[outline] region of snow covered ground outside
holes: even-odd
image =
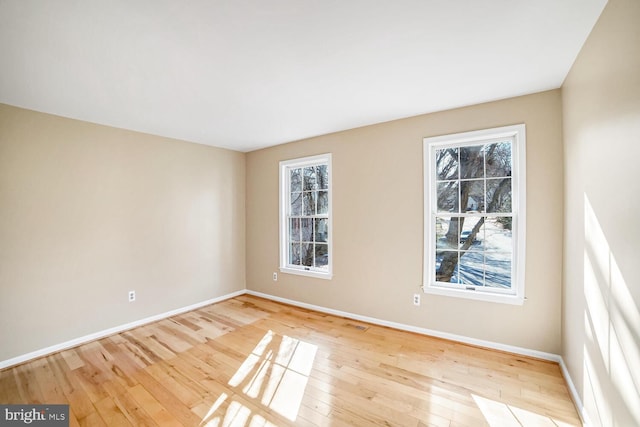
[[[487,217],[484,223],[478,232],[474,241],[467,251],[461,251],[466,235],[480,219],[480,217],[466,217],[462,232],[462,236],[457,247],[450,247],[446,242],[446,235],[448,230],[450,217],[442,217],[436,228],[437,247],[436,258],[436,271],[440,266],[444,251],[458,251],[459,260],[450,282],[466,284],[476,286],[483,286],[505,288],[511,288],[511,262],[513,250],[512,231],[504,228],[495,218]]]

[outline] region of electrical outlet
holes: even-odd
[[[278,277],[277,272],[273,272],[273,281],[277,281],[278,279]]]
[[[134,302],[136,298],[136,294],[135,291],[129,291],[128,296],[128,301],[130,302]]]
[[[413,297],[413,304],[416,306],[420,306],[420,295],[418,294],[414,294]]]

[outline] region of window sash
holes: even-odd
[[[435,258],[437,258],[437,254],[445,252],[458,254],[458,261],[456,269],[460,269],[462,257],[467,254],[476,255],[481,255],[483,258],[483,265],[487,265],[487,256],[509,253],[510,269],[510,284],[509,288],[487,285],[486,275],[488,270],[487,268],[482,269],[483,284],[478,284],[441,281],[437,281],[437,270],[434,261],[431,273],[432,285],[458,289],[509,294],[515,294],[513,287],[513,283],[515,275],[515,239],[511,238],[511,244],[508,252],[504,250],[481,248],[474,248],[471,246],[467,249],[462,249],[463,243],[461,235],[466,229],[475,227],[476,223],[473,223],[472,227],[467,227],[464,225],[458,229],[458,236],[456,247],[437,250],[437,218],[449,217],[450,218],[465,218],[476,219],[485,218],[485,225],[488,219],[511,218],[513,222],[514,217],[513,213],[485,214],[487,213],[458,214],[444,215],[441,213],[432,212],[431,219],[432,232],[430,244]],[[486,228],[483,228],[483,234],[474,236],[485,244],[487,239],[485,234]],[[455,274],[459,280],[459,274]]]

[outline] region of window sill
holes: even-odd
[[[304,276],[318,278],[328,280],[332,279],[332,272],[322,272],[309,270],[297,269],[285,267],[280,267],[280,272],[284,273]]]
[[[425,285],[423,288],[424,293],[445,296],[490,302],[517,305],[523,305],[526,298],[516,295],[490,293],[476,290],[474,291],[460,289],[446,288]]]

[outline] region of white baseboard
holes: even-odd
[[[99,339],[150,323],[200,308],[215,303],[247,293],[244,289],[232,293],[166,312],[122,325],[111,328],[67,341],[6,360],[0,362],[0,369],[6,368],[12,366],[40,357],[59,351],[65,350],[92,341]]]
[[[588,427],[592,425],[576,388],[573,382],[563,358],[560,358],[559,364],[564,378],[566,382],[569,389],[569,392],[573,400],[584,427]]]
[[[472,345],[494,349],[560,363],[561,359],[559,355],[488,341],[468,337],[414,326],[351,313],[296,301],[250,290],[245,293],[252,295],[275,301],[316,311],[387,327],[450,340]]]

